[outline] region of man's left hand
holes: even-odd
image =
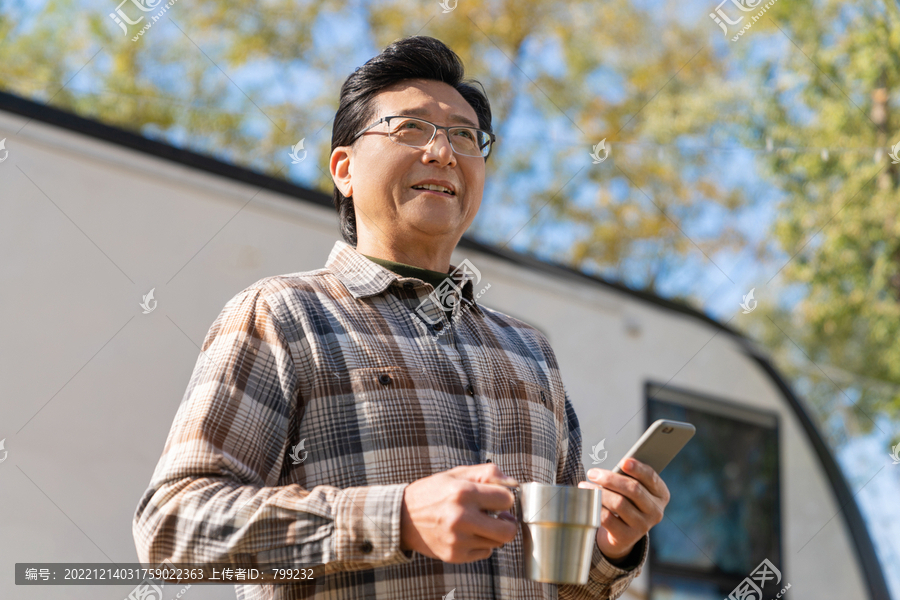
[[[662,520],[665,508],[670,498],[669,490],[658,474],[649,466],[631,457],[622,464],[623,471],[631,476],[620,475],[609,470],[594,468],[587,471],[588,479],[577,484],[579,488],[603,489],[602,500],[601,523],[597,533],[597,544],[604,556],[614,561],[627,557],[638,541],[654,526]]]

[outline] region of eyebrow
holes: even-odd
[[[469,119],[459,114],[451,114],[449,117],[450,121],[457,123],[461,123],[477,129],[480,127]],[[405,115],[423,117],[428,117],[430,112],[423,108],[404,109],[398,114]]]

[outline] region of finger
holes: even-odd
[[[469,532],[461,532],[461,538],[460,543],[467,548],[480,549],[494,549],[502,546],[511,540],[504,537],[489,537],[486,530],[478,528],[477,531]]]
[[[515,502],[515,495],[506,487],[501,485],[478,483],[473,482],[469,484],[469,489],[463,492],[462,499],[464,503],[471,504],[479,510],[496,511],[503,511],[512,509]]]
[[[599,470],[593,477],[593,481],[598,483],[605,489],[619,493],[627,498],[641,511],[660,521],[663,509],[668,501],[668,490],[660,478],[659,481],[663,486],[665,493],[665,498],[655,497],[641,481],[634,477],[622,475],[605,470]],[[650,476],[646,474],[641,475],[646,478]],[[646,467],[654,474],[652,468]]]
[[[633,535],[634,531],[629,528],[639,526],[644,518],[632,502],[623,496],[589,481],[581,481],[577,487],[584,489],[598,489],[603,490],[602,498],[601,523],[607,529],[618,539],[622,539],[622,535]],[[624,512],[627,516],[627,521],[617,514],[618,511]],[[610,520],[611,526],[607,527],[606,520]]]
[[[620,494],[630,498],[633,495],[639,495],[642,489],[642,484],[635,479],[629,476],[602,469],[592,469],[587,473],[591,483],[598,486],[602,489]]]
[[[627,488],[627,496],[643,515],[647,517],[652,526],[662,520],[664,510],[668,500],[668,491],[666,488],[666,498],[659,497],[652,493],[645,485],[638,482],[635,482]]]
[[[611,490],[607,490],[603,495],[602,505],[608,510],[613,513],[627,525],[638,528],[643,524],[645,517],[642,513],[631,500],[624,496]]]
[[[479,560],[483,560],[489,558],[493,553],[493,548],[488,549],[471,549],[467,551],[467,557],[466,562],[471,562]]]
[[[514,520],[509,520],[491,516],[481,512],[473,515],[461,528],[462,533],[474,536],[489,541],[494,548],[510,541],[517,535],[518,529],[518,522]]]
[[[614,540],[623,542],[635,537],[635,531],[618,516],[608,509],[604,508],[601,513],[601,525]]]
[[[642,483],[649,493],[667,503],[669,498],[669,492],[667,487],[657,472],[650,466],[642,462],[632,458],[625,461],[622,467],[625,472]]]
[[[468,465],[457,467],[447,472],[455,477],[478,483],[487,483],[500,485],[510,487],[518,487],[518,482],[513,478],[508,476],[496,465],[492,463],[485,463],[478,465]]]
[[[496,515],[497,518],[505,520],[511,522],[516,523],[517,519],[515,517],[511,512],[507,511],[502,511]]]

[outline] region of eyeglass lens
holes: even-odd
[[[400,144],[416,147],[422,147],[427,144],[436,130],[433,124],[417,119],[411,118],[390,119],[389,126],[389,135],[391,139]],[[490,146],[490,136],[485,132],[469,127],[454,127],[449,130],[449,138],[454,151],[467,156],[486,156]]]

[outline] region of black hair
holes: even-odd
[[[434,38],[426,36],[412,36],[395,41],[352,73],[341,87],[340,101],[333,125],[331,151],[340,146],[352,146],[354,134],[366,127],[374,117],[375,108],[373,100],[380,91],[398,82],[409,79],[423,79],[441,81],[455,88],[477,113],[479,129],[491,132],[491,111],[489,102],[484,92],[471,84],[482,85],[476,80],[464,79],[464,66],[458,55],[442,42]],[[357,244],[356,219],[352,196],[346,198],[335,185],[333,192],[333,200],[340,217],[340,229],[343,239],[354,248]]]

